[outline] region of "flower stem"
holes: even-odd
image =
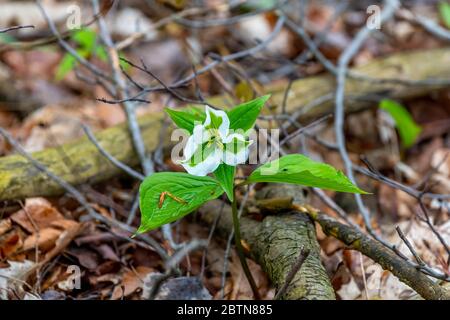
[[[238,255],[244,272],[252,290],[254,296],[257,301],[261,299],[257,288],[256,283],[251,273],[245,258],[244,251],[241,241],[240,226],[239,218],[238,214],[235,187],[233,190],[234,195],[232,203],[232,213],[234,229],[234,235],[235,243]]]

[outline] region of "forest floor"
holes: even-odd
[[[267,93],[267,87],[280,87],[289,97],[292,81],[330,72],[286,21],[280,26],[279,4],[275,1],[255,1],[230,7],[227,1],[204,0],[202,6],[194,7],[190,1],[100,1],[99,15],[95,16],[95,1],[80,1],[69,11],[70,1],[42,0],[43,9],[69,45],[87,62],[85,66],[59,46],[58,40],[38,43],[55,36],[35,1],[4,1],[0,2],[0,29],[16,25],[34,26],[0,33],[0,124],[28,154],[69,143],[85,136],[81,123],[95,132],[129,121],[126,105],[132,103],[138,116],[161,111],[167,106],[175,108],[220,95],[233,103],[239,103]],[[94,219],[72,193],[4,200],[0,202],[0,299],[143,299],[155,297],[150,289],[159,278],[164,289],[156,293],[156,298],[164,299],[171,295],[184,298],[253,299],[252,291],[243,272],[231,240],[214,230],[215,226],[204,223],[196,213],[171,224],[172,240],[159,230],[150,232],[143,238],[130,238],[141,217],[137,205],[139,180],[123,173],[103,181],[75,186],[91,207],[108,221],[119,221],[129,229]],[[375,232],[414,262],[414,253],[428,266],[449,280],[450,203],[450,74],[446,74],[447,85],[396,102],[402,105],[410,116],[399,121],[380,106],[381,101],[391,102],[389,93],[366,97],[371,107],[346,115],[344,131],[349,158],[360,170],[355,170],[358,185],[373,194],[364,198],[364,205],[371,213],[369,220]],[[399,53],[446,48],[450,40],[450,4],[437,1],[407,1],[392,17],[370,35],[351,59],[351,68]],[[350,249],[333,236],[327,236],[317,223],[316,230],[321,250],[320,257],[338,299],[419,299],[415,291],[377,263],[356,250]],[[279,1],[291,7],[289,19],[314,40],[313,45],[334,66],[368,20],[366,1]],[[345,171],[345,164],[336,148],[334,106],[330,116],[301,135],[291,138],[285,147],[288,153],[300,152]],[[125,97],[141,92],[140,88],[172,84],[222,57],[260,46],[257,50],[221,63],[176,89],[149,91],[133,102]],[[367,231],[365,222],[353,195],[324,191],[326,198],[339,207],[353,223]],[[103,22],[120,56],[137,63],[142,60],[156,77],[152,77],[120,61],[122,69],[111,67],[108,39],[99,21]],[[277,290],[258,263],[247,259],[262,299],[273,299]],[[183,171],[160,146],[148,159],[155,170]],[[198,239],[206,240],[206,245],[193,246],[177,262],[177,270],[164,279],[158,277],[168,272],[167,260],[180,250],[175,244],[191,244]],[[281,124],[291,133],[298,118],[276,120],[270,109],[280,103],[270,100],[261,120],[274,128]],[[311,192],[309,203],[328,215],[342,221],[335,209]],[[119,82],[109,84],[102,74],[109,76],[114,68],[127,89],[114,97],[108,89],[121,90]],[[19,151],[14,144],[0,136],[0,157],[7,157]],[[252,201],[262,184],[238,195],[240,202]],[[261,221],[265,216],[255,207],[249,206],[244,214]],[[76,19],[79,8],[82,24],[94,22],[79,29],[65,32]],[[237,176],[246,176],[254,166],[246,165],[238,168]],[[432,29],[420,21],[422,17],[433,23]],[[385,183],[384,177],[399,184]],[[135,169],[146,174],[138,164]],[[373,174],[361,174],[361,169]]]

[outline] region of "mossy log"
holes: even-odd
[[[274,285],[278,290],[285,282],[302,249],[308,249],[310,252],[300,269],[296,274],[285,292],[280,298],[284,300],[335,300],[335,295],[329,279],[320,259],[320,248],[317,241],[314,223],[304,214],[281,213],[275,216],[267,216],[261,223],[245,217],[241,217],[241,235],[243,240],[248,245],[250,257],[260,264]],[[233,228],[231,209],[227,204],[223,208],[219,200],[215,200],[206,204],[199,210],[202,220],[208,224],[212,224],[217,214],[221,214],[217,227],[222,234],[228,234]]]
[[[103,181],[119,173],[119,170],[101,155],[93,144],[84,139],[55,148],[51,148],[31,154],[52,172],[74,185]],[[366,65],[353,69],[359,73],[373,78],[415,80],[438,79],[450,79],[450,49],[439,49],[395,54],[387,58],[377,59]],[[44,174],[35,169],[32,164],[18,154],[0,158],[0,200],[15,199],[36,196],[48,196],[60,194],[65,191]],[[311,103],[333,94],[335,89],[335,82],[333,76],[326,74],[306,78],[295,81],[287,100],[286,111],[291,114],[304,110],[299,120],[305,122],[332,111],[333,101],[325,99],[310,109]],[[361,98],[375,95],[397,98],[407,98],[425,94],[444,85],[423,85],[407,86],[389,83],[374,83],[358,80],[348,79],[346,89],[347,97],[351,97],[346,103],[346,111],[351,112],[370,106],[370,102]],[[99,132],[96,136],[103,148],[119,160],[129,165],[137,164],[137,157],[133,149],[129,133],[125,124]],[[159,136],[163,117],[162,113],[157,112],[142,116],[139,120],[143,133],[144,142],[148,152],[154,151],[159,143]],[[267,87],[265,91],[272,94],[271,104],[275,107],[276,111],[280,111],[286,84],[280,84]],[[218,96],[210,99],[214,105],[225,105],[224,101],[229,100],[227,96]],[[169,139],[164,139],[166,145]]]
[[[49,170],[69,183],[76,185],[104,181],[122,172],[102,155],[94,144],[86,137],[72,143],[65,144],[59,147],[46,149],[42,151],[33,153],[32,157],[46,166]],[[0,200],[15,199],[36,196],[50,196],[62,193],[61,186],[37,169],[26,159],[18,154],[0,158]],[[126,125],[122,124],[99,132],[96,136],[101,146],[117,159],[132,166],[138,164],[139,160],[134,151],[132,141]],[[162,123],[162,114],[156,114],[140,118],[139,122],[143,138],[148,150],[155,150],[160,142],[159,135]]]

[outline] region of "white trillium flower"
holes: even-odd
[[[237,132],[230,132],[230,121],[225,111],[215,110],[207,106],[205,107],[206,117],[204,123],[195,125],[193,133],[188,139],[187,143],[183,151],[184,157],[181,164],[189,174],[200,176],[204,176],[215,171],[222,162],[231,166],[235,166],[246,162],[249,155],[249,147],[253,141],[247,141],[245,135]]]

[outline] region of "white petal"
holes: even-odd
[[[247,160],[249,156],[249,152],[248,148],[243,148],[243,149],[236,153],[228,152],[227,151],[223,152],[222,161],[228,165],[232,166],[236,166],[236,165],[245,163]]]
[[[192,166],[188,163],[182,163],[182,165],[189,174],[199,176],[205,176],[209,173],[211,173],[215,171],[220,164],[221,162],[221,151],[216,149],[211,155],[207,157],[204,161],[199,163],[194,166]]]
[[[249,152],[250,154],[249,148],[253,141],[248,141],[249,144],[247,146],[243,146],[237,153],[235,153],[231,151],[226,148],[225,149],[222,156],[222,161],[228,165],[232,166],[236,166],[236,165],[245,163],[249,156]],[[237,138],[244,143],[245,139],[242,140],[237,137],[242,135],[238,135],[233,138]],[[231,139],[230,142],[232,141]]]
[[[190,159],[197,149],[199,147],[205,142],[208,141],[208,140],[210,136],[209,132],[205,130],[203,125],[196,125],[194,128],[193,133],[188,139],[186,145],[183,150],[183,157],[184,157],[183,161],[186,161]]]
[[[222,141],[224,143],[229,143],[233,141],[233,139],[236,139],[240,141],[244,141],[246,140],[244,135],[238,133],[234,133],[225,137]]]
[[[211,124],[211,118],[210,113],[212,113],[218,117],[222,119],[222,122],[218,129],[220,135],[223,140],[227,135],[228,135],[230,123],[229,119],[225,111],[220,110],[216,110],[207,106],[205,108],[206,115],[206,119],[204,123],[205,128],[206,127]]]

